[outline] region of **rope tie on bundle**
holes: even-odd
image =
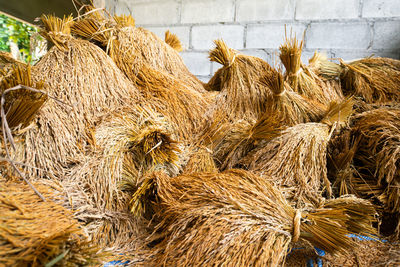
[[[298,209],[297,209],[293,218],[293,235],[292,242],[295,243],[299,240],[300,234],[301,216],[301,211]]]

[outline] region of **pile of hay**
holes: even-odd
[[[345,255],[357,246],[349,234],[372,236],[386,234],[397,240],[400,232],[399,163],[400,129],[398,97],[398,61],[386,59],[364,59],[348,63],[335,64],[316,52],[307,67],[300,61],[303,43],[295,38],[285,38],[280,57],[286,73],[258,58],[241,54],[217,39],[209,55],[211,61],[223,65],[205,85],[189,72],[178,53],[183,48],[177,36],[167,30],[163,41],[148,30],[136,27],[132,16],[111,16],[91,6],[85,6],[85,13],[75,19],[71,16],[60,18],[42,15],[41,33],[53,46],[35,66],[15,61],[6,54],[0,54],[0,91],[4,96],[1,115],[0,214],[7,214],[0,219],[0,265],[78,265],[101,264],[107,255],[97,253],[99,247],[112,251],[113,256],[131,259],[131,264],[152,265],[195,265],[282,266],[290,250],[300,245],[312,252],[314,246],[325,250],[331,258]],[[9,180],[23,179],[28,185],[4,181],[3,177]]]

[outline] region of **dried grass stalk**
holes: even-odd
[[[76,266],[100,264],[104,255],[98,254],[99,249],[89,242],[84,234],[78,221],[72,218],[72,212],[53,202],[50,198],[57,198],[53,190],[47,186],[40,184],[34,184],[46,197],[47,201],[45,203],[25,185],[12,182],[6,182],[0,179],[0,222],[1,225],[0,230],[0,265],[9,266],[43,266],[59,258],[58,264],[69,266]]]
[[[12,129],[18,128],[23,129],[31,123],[47,99],[47,95],[22,89],[23,90],[13,91],[9,92],[5,97],[5,103],[4,108],[8,125]],[[32,78],[31,68],[30,65],[14,65],[11,73],[2,79],[0,83],[0,93],[3,94],[5,90],[20,85],[25,85],[40,90],[45,86],[43,81],[34,82]]]
[[[221,111],[225,112],[227,117],[238,119],[256,119],[266,111],[266,97],[271,94],[270,90],[257,82],[261,73],[267,73],[273,69],[264,61],[258,58],[250,56],[238,54],[238,52],[230,48],[221,40],[214,40],[216,47],[210,51],[209,56],[211,61],[219,63],[223,65],[214,75],[207,85],[208,91],[220,91],[214,102],[210,112]]]
[[[52,15],[47,15],[43,14],[40,19],[43,25],[39,33],[51,43],[58,47],[60,49],[68,49],[66,42],[71,38],[71,27],[74,23],[72,15],[70,15],[67,17],[64,15],[63,19],[56,17]]]
[[[161,209],[158,214],[163,220],[156,228],[157,233],[161,233],[164,238],[155,248],[155,258],[148,264],[157,265],[165,265],[176,264],[180,266],[196,266],[203,265],[218,266],[222,265],[233,266],[281,266],[285,260],[286,255],[291,243],[300,240],[305,240],[318,247],[332,253],[339,252],[346,253],[346,249],[351,248],[355,243],[345,235],[354,232],[374,233],[371,223],[375,212],[371,204],[366,201],[350,197],[331,202],[326,207],[307,212],[293,209],[286,201],[278,189],[264,179],[244,170],[231,170],[218,174],[202,173],[187,175],[183,175],[173,178],[161,175],[157,176],[157,188],[161,205]]]
[[[336,103],[332,104],[326,116],[321,123],[309,123],[299,124],[282,131],[281,135],[273,139],[265,145],[259,146],[240,162],[251,170],[270,177],[285,190],[285,197],[291,201],[297,206],[307,205],[309,203],[315,205],[319,203],[320,194],[325,190],[328,197],[332,197],[332,191],[330,183],[327,177],[326,156],[328,143],[331,137],[332,131],[336,126],[347,121],[352,111],[353,100],[349,99],[341,103]]]
[[[217,166],[221,170],[230,169],[237,165],[252,149],[263,144],[279,134],[286,127],[285,120],[278,112],[272,112],[261,117],[258,121],[254,121],[251,123],[245,120],[232,121],[224,117],[224,113],[216,114],[210,125],[202,134],[199,139],[201,144],[209,148],[213,153],[213,157]]]
[[[164,37],[165,42],[178,52],[181,52],[183,49],[181,42],[178,37],[177,35],[172,33],[169,30],[165,32],[165,39]]]
[[[87,176],[88,183],[92,188],[93,193],[99,201],[98,205],[103,208],[112,209],[117,208],[119,204],[119,191],[118,186],[123,180],[131,182],[134,191],[140,186],[142,176],[148,171],[154,168],[162,168],[167,170],[170,175],[176,175],[179,171],[180,164],[178,154],[180,150],[170,133],[170,126],[164,118],[147,107],[133,106],[112,114],[106,119],[96,128],[95,137],[99,157],[98,166],[93,172],[95,174]],[[126,166],[126,164],[134,164],[131,166]],[[132,171],[126,172],[127,168]],[[130,178],[129,174],[134,175]]]

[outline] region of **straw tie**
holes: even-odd
[[[273,94],[276,96],[281,96],[285,94],[286,92],[286,88],[284,88],[284,90],[278,94]]]
[[[236,52],[233,56],[233,57],[228,66],[229,67],[231,67],[233,64],[236,58]]]
[[[298,241],[300,236],[300,232],[301,218],[301,212],[298,208],[293,219],[293,225],[294,223],[293,230],[293,236],[292,240],[294,243]]]
[[[300,67],[298,71],[294,73],[290,73],[289,76],[294,77],[300,76],[299,75],[302,71],[303,73],[303,69],[301,68]]]

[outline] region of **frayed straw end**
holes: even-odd
[[[172,47],[172,48],[178,52],[181,52],[183,49],[181,42],[177,36],[178,35],[171,33],[169,30],[165,32],[165,39],[164,39],[166,43]]]
[[[217,47],[210,51],[209,56],[209,58],[211,61],[219,63],[225,66],[231,66],[233,63],[236,57],[236,51],[235,51],[227,46],[225,42],[221,39],[219,39],[214,41],[214,42],[216,46]]]
[[[68,16],[64,16],[63,19],[50,15],[43,14],[40,19],[43,25],[39,32],[42,36],[55,45],[59,48],[61,47],[66,48],[65,42],[68,37],[71,37],[71,28],[74,23],[72,14]]]
[[[114,15],[114,17],[113,17],[118,26],[123,27],[135,27],[135,19],[130,15],[125,15],[117,16],[119,15]]]

